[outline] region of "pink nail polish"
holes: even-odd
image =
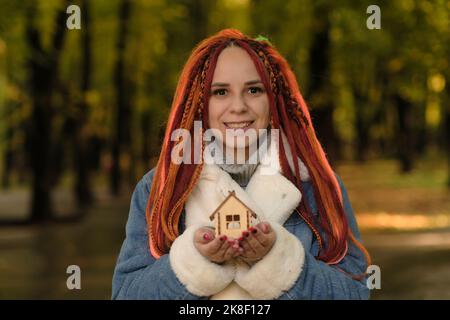
[[[208,233],[204,233],[203,238],[206,240],[210,240],[210,235]]]

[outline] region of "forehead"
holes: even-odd
[[[260,77],[255,66],[253,61],[247,52],[241,48],[236,46],[225,48],[219,55],[213,77],[213,81],[227,82],[229,83],[239,81],[244,82],[250,80],[260,80]]]

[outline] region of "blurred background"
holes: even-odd
[[[450,34],[449,22],[450,0],[340,1],[182,0],[30,0],[18,1],[0,0],[0,299],[109,299],[114,266],[123,239],[131,194],[137,181],[155,165],[166,120],[181,68],[197,42],[223,28],[237,28],[254,37],[261,34],[267,37],[288,60],[297,76],[301,91],[309,105],[317,132],[334,168],[346,185],[363,237],[375,264],[381,267],[381,290],[372,290],[372,299],[450,299]],[[81,267],[81,290],[68,290],[66,269],[70,264]],[[373,3],[381,8],[381,29],[368,30],[366,8]],[[81,29],[70,30],[66,27],[68,6],[73,4],[81,7]]]

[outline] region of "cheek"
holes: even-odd
[[[267,98],[265,99],[261,99],[263,100],[258,103],[258,108],[254,110],[258,111],[257,112],[258,121],[262,127],[266,127],[269,124],[270,120],[270,111],[268,99]]]
[[[218,126],[220,121],[221,113],[220,105],[213,103],[210,102],[209,104],[208,111],[208,120],[211,127],[213,128]]]

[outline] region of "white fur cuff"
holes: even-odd
[[[212,262],[199,253],[194,244],[194,233],[200,226],[190,226],[174,241],[170,249],[169,258],[171,266],[180,282],[184,284],[187,290],[193,294],[199,296],[210,296],[217,293],[225,288],[233,280],[236,269],[233,264],[228,264],[220,265]]]
[[[271,222],[271,226],[276,234],[276,240],[272,248],[265,257],[250,268],[242,264],[238,264],[235,280],[240,286],[250,293],[254,299],[276,299],[292,287],[302,271],[305,255],[303,246],[299,240],[282,226],[280,224]]]

